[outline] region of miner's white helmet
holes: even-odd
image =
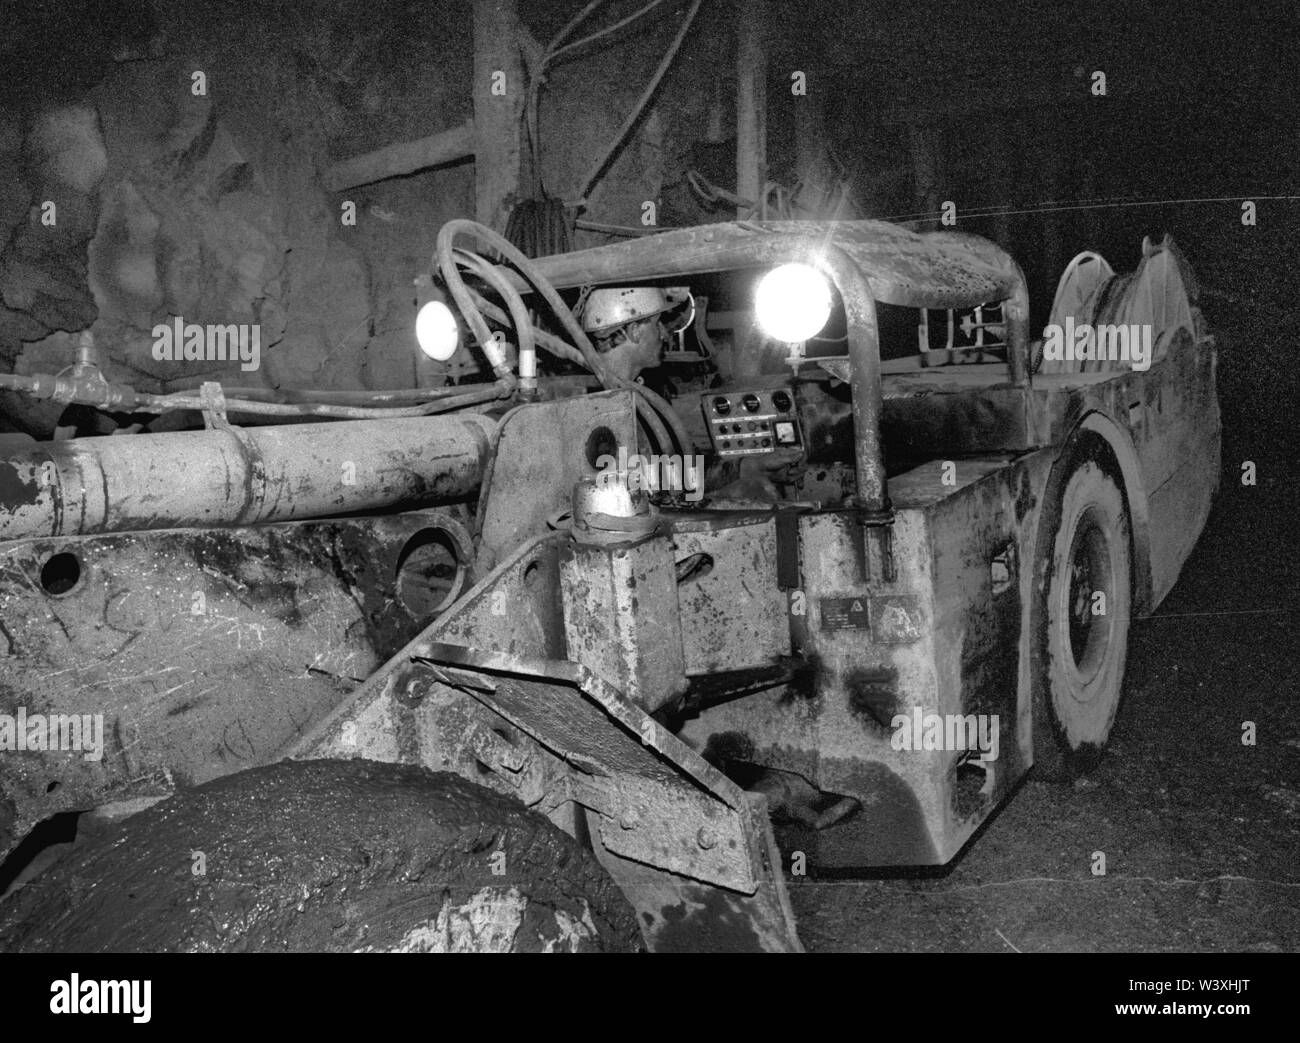
[[[582,325],[585,332],[598,335],[626,324],[660,314],[674,305],[665,290],[658,287],[618,287],[594,289],[587,298],[583,312]]]

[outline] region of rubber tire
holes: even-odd
[[[638,951],[644,947],[633,910],[596,858],[546,819],[513,800],[453,775],[416,767],[360,760],[288,761],[227,776],[187,790],[121,822],[120,826],[78,848],[0,906],[0,950],[74,952],[276,951]]]
[[[1109,458],[1099,440],[1089,438],[1078,445],[1050,481],[1035,556],[1034,590],[1036,594],[1031,629],[1035,777],[1052,781],[1070,781],[1093,770],[1100,761],[1120,706],[1132,599],[1132,548],[1129,516]],[[1110,627],[1095,672],[1077,670],[1068,630],[1069,572],[1064,563],[1083,519],[1106,541],[1103,557],[1109,561],[1110,574],[1106,616]]]

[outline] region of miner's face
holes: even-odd
[[[664,334],[657,315],[621,326],[602,337],[596,338],[595,346],[607,367],[617,376],[626,380],[634,379],[644,370],[658,366],[664,341]]]

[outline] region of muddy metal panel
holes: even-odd
[[[908,477],[929,488],[915,490],[933,501],[926,509],[933,558],[936,672],[943,697],[941,714],[976,715],[981,725],[996,719],[996,757],[971,758],[949,749],[941,759],[950,796],[944,828],[946,857],[952,857],[986,815],[1004,798],[1033,760],[1028,674],[1021,669],[1028,661],[1028,599],[1033,597],[1031,567],[1042,493],[1050,466],[1052,452],[1043,451],[1011,462],[963,461],[954,463],[957,490],[944,487],[944,461],[935,461]]]
[[[849,515],[819,514],[801,520],[802,598],[791,603],[806,610],[806,653],[816,668],[810,681],[711,708],[688,724],[682,735],[709,755],[798,773],[828,793],[857,798],[863,806],[851,816],[800,840],[799,846],[823,865],[860,866],[941,863],[950,859],[1026,768],[1028,732],[1022,728],[1021,603],[1027,593],[1020,563],[1028,552],[1050,454],[1045,451],[1017,461],[955,461],[955,484],[948,484],[939,461],[890,482],[896,513],[893,542],[897,571],[893,582],[884,580],[875,540],[865,554],[861,530]],[[998,758],[991,766],[977,764],[961,749],[924,749],[926,718],[982,713],[999,715]],[[923,743],[922,749],[895,749],[899,718],[915,723],[908,734]]]
[[[864,541],[861,525],[847,512],[812,515],[800,519],[801,584],[791,597],[791,611],[804,613],[805,646],[801,649],[815,667],[803,682],[711,708],[686,726],[682,735],[712,758],[747,762],[800,774],[822,790],[851,796],[870,795],[866,808],[837,828],[833,836],[839,841],[865,827],[867,833],[849,846],[861,851],[846,861],[842,855],[829,864],[906,864],[938,861],[937,842],[930,827],[945,798],[924,758],[889,758],[890,719],[912,705],[935,706],[937,697],[930,624],[933,614],[924,518],[916,511],[897,511],[892,538],[897,568],[894,583],[884,583],[877,541]],[[825,830],[810,839],[818,846],[799,845],[817,862],[827,863],[832,853],[823,847],[832,834]]]
[[[773,666],[790,653],[790,629],[785,595],[779,587],[776,524],[771,512],[739,517],[712,511],[713,518],[690,521],[677,517],[671,518],[673,553],[676,561],[695,568],[677,583],[676,600],[679,607],[686,674],[696,676]]]
[[[966,454],[1022,451],[1050,444],[1052,403],[1030,389],[1007,386],[976,387],[956,382],[890,377],[882,407],[882,426],[891,459],[908,460],[932,459],[943,453]]]
[[[574,484],[581,478],[596,474],[595,464],[603,454],[616,455],[620,446],[630,454],[638,452],[633,392],[613,391],[521,407],[503,417],[480,511],[481,524],[479,558],[480,569],[485,572],[525,540],[548,530],[548,521],[570,508]]]
[[[563,551],[561,570],[568,656],[589,666],[644,709],[652,713],[686,691],[687,678],[776,666],[790,653],[790,629],[785,594],[780,590],[776,526],[772,512],[667,512],[660,519],[663,533],[610,546],[574,544]]]
[[[435,769],[463,771],[480,782],[513,789],[530,805],[553,814],[574,803],[592,811],[592,831],[616,879],[649,876],[657,886],[627,892],[643,918],[652,947],[663,925],[675,925],[699,947],[709,918],[691,916],[695,891],[713,896],[713,903],[730,911],[734,947],[793,949],[799,947],[760,798],[751,798],[586,666],[570,659],[560,613],[560,551],[572,537],[558,531],[527,541],[294,746],[293,755],[415,760]],[[464,708],[471,698],[487,716],[477,717]]]
[[[1220,476],[1221,423],[1215,384],[1216,350],[1212,338],[1202,338],[1194,343],[1182,335],[1171,343],[1165,356],[1145,372],[1127,370],[1107,374],[1036,377],[1034,395],[1041,396],[1050,412],[1050,441],[1060,445],[1082,424],[1092,423],[1115,446],[1126,481],[1125,493],[1134,526],[1137,610],[1152,611],[1173,586],[1204,525]],[[1099,415],[1107,423],[1095,423]]]
[[[917,234],[894,223],[867,220],[828,222],[802,221],[748,221],[672,230],[632,242],[618,243],[537,259],[534,263],[551,282],[562,287],[594,282],[637,281],[760,265],[779,260],[795,245],[806,243],[822,249],[833,247],[843,251],[862,272],[876,301],[906,306],[967,307],[1012,297],[1023,278],[1005,253],[990,241],[948,233]],[[514,272],[504,272],[513,281],[520,283]]]
[[[1138,454],[1148,503],[1152,608],[1157,607],[1174,585],[1184,563],[1204,527],[1219,479],[1221,426],[1215,383],[1215,351],[1213,342],[1205,339],[1194,345],[1181,336],[1171,343],[1165,356],[1139,381],[1127,375],[1108,403],[1112,415],[1126,425]]]
[[[1087,421],[1112,444],[1124,472],[1126,496],[1134,528],[1135,610],[1150,611],[1167,595],[1204,526],[1219,477],[1221,427],[1215,384],[1215,346],[1209,337],[1193,341],[1182,333],[1147,372],[1125,369],[1107,372],[1035,375],[1032,387],[1022,389],[1003,385],[986,388],[973,379],[982,367],[954,367],[954,372],[887,378],[882,425],[894,462],[954,455],[1062,446]],[[826,428],[833,440],[851,436],[851,426],[841,417]]]
[[[750,895],[710,886],[614,854],[602,842],[599,834],[593,836],[595,852],[625,893],[630,896],[641,919],[648,946],[655,952],[729,953],[734,952],[803,952],[795,930],[795,919],[785,886],[780,854],[773,837],[765,802],[761,796],[746,793],[739,811],[748,848],[741,857],[756,869],[761,885]]]
[[[286,524],[239,530],[186,530],[19,541],[0,546],[0,752],[0,856],[36,822],[60,810],[85,809],[110,801],[157,794],[279,758],[298,733],[320,718],[426,620],[406,606],[394,581],[403,550],[419,532],[448,531],[467,539],[456,520],[440,512],[415,512],[387,518]],[[37,716],[48,722],[53,714],[102,721],[100,751],[50,751],[6,733],[5,722],[23,717],[34,740]]]
[[[667,540],[653,536],[615,545],[587,545],[575,541],[562,552],[561,572],[566,642],[570,657],[584,663],[647,712],[653,712],[682,693],[686,686],[682,620],[678,608],[673,551]]]

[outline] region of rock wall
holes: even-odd
[[[215,378],[230,386],[324,389],[405,387],[445,382],[449,370],[416,359],[414,276],[428,271],[437,229],[449,218],[474,214],[474,164],[468,161],[335,194],[324,188],[321,172],[340,159],[458,125],[473,116],[471,1],[375,5],[358,0],[103,2],[69,0],[52,11],[30,10],[1,56],[21,65],[23,75],[0,87],[0,372],[56,372],[72,363],[79,331],[92,331],[108,377],[148,391],[178,390]],[[729,7],[706,4],[655,99],[589,197],[585,217],[604,223],[640,226],[645,201],[655,202],[660,226],[728,217],[703,210],[685,185],[684,170],[701,162],[700,143],[727,159],[734,110],[719,112],[731,74]],[[541,100],[541,173],[548,191],[569,200],[633,107],[680,26],[683,5],[665,5],[641,24],[548,69]],[[180,318],[187,324],[258,327],[261,364],[249,371],[236,360],[156,359],[154,327]],[[48,435],[62,409],[0,393],[0,425]],[[520,4],[521,18],[543,46],[579,6]],[[641,5],[625,0],[598,12],[573,38],[603,27]],[[78,40],[74,61],[62,43],[44,54],[30,42]],[[602,234],[578,233],[579,246],[607,240]]]
[[[171,390],[214,378],[236,386],[338,388],[411,386],[415,381],[413,276],[426,267],[441,222],[473,211],[473,167],[465,164],[333,195],[321,185],[321,170],[336,159],[405,138],[418,137],[469,117],[469,3],[396,8],[336,2],[295,4],[160,4],[133,39],[100,36],[102,50],[83,59],[79,85],[65,85],[36,66],[24,87],[0,98],[0,371],[55,372],[71,363],[76,331],[92,330],[108,376],[147,390]],[[178,317],[195,324],[256,324],[260,330],[260,367],[248,372],[236,361],[160,361],[153,356],[153,327]],[[59,409],[5,398],[0,407],[20,429],[47,429]],[[83,10],[75,30],[95,35],[94,14]],[[355,222],[344,221],[345,204],[355,211]]]

